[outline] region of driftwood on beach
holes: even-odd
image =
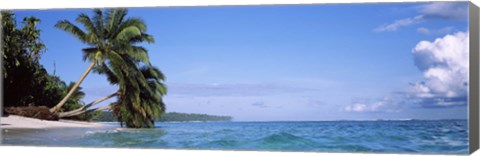
[[[43,120],[51,120],[55,121],[59,120],[59,119],[58,115],[50,112],[48,107],[44,106],[30,106],[26,107],[9,107],[4,109],[6,113],[7,113],[11,115],[17,115],[27,117],[35,118]]]

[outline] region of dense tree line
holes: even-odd
[[[200,121],[232,121],[232,117],[228,116],[220,116],[203,114],[183,113],[174,112],[170,112],[162,115],[162,116],[159,121],[158,119],[157,121],[164,122],[181,122]],[[92,121],[97,121],[110,122],[117,121],[114,119],[116,119],[115,115],[111,112],[108,111],[104,111],[99,113],[99,114],[92,118]]]
[[[11,107],[40,106],[52,107],[66,95],[66,91],[72,87],[73,82],[69,83],[68,85],[57,76],[48,73],[46,69],[38,62],[46,51],[46,47],[43,43],[40,38],[41,31],[36,26],[41,22],[40,19],[33,17],[27,17],[22,20],[21,25],[17,24],[17,20],[13,12],[1,11],[2,25],[2,47],[1,51],[2,59],[3,88],[4,92],[2,104],[4,108]],[[82,99],[85,95],[79,87],[74,93],[72,97],[66,102],[65,106],[59,111],[69,111],[81,107],[83,103]]]
[[[182,122],[193,121],[231,121],[232,119],[232,117],[228,116],[221,116],[202,114],[185,113],[171,112],[169,113],[167,113],[164,115],[162,117],[159,121],[165,122],[174,121]]]

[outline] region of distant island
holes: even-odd
[[[203,114],[188,113],[168,112],[163,115],[160,120],[157,121],[162,122],[186,122],[199,121],[203,122],[210,121],[232,121],[232,117],[228,116],[222,116]],[[109,111],[103,111],[101,112],[100,112],[91,119],[91,121],[98,122],[115,122],[116,120],[115,116]]]
[[[232,121],[232,117],[228,116],[222,116],[212,115],[202,114],[186,113],[170,112],[165,114],[160,118],[159,122],[169,122],[176,121],[180,122],[193,121]]]

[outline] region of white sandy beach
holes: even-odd
[[[7,117],[1,117],[0,122],[1,126],[0,127],[2,129],[34,129],[55,128],[69,128],[90,127],[100,127],[103,125],[99,123],[85,122],[77,121],[65,120],[53,121],[41,120],[33,118],[22,117],[22,116],[11,115]]]

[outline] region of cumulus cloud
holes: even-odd
[[[452,35],[447,35],[443,38],[439,38],[432,42],[428,41],[420,41],[412,51],[414,58],[415,64],[422,73],[425,79],[424,81],[414,83],[409,89],[408,92],[414,96],[414,98],[419,98],[420,102],[425,101],[423,104],[437,106],[449,106],[462,105],[466,104],[465,98],[466,99],[468,91],[468,85],[469,55],[468,50],[469,40],[467,32],[458,32]]]
[[[440,35],[447,34],[451,33],[454,29],[453,27],[446,27],[438,29],[430,29],[423,27],[419,27],[418,29],[417,27],[417,32],[427,35]]]
[[[397,31],[400,27],[404,27],[416,24],[432,19],[458,20],[468,20],[468,3],[460,2],[434,2],[423,5],[419,6],[418,9],[419,15],[412,17],[396,20],[390,23],[383,24],[373,30],[377,32],[392,31]],[[423,32],[429,32],[427,28],[422,28],[416,31]]]
[[[441,38],[438,38],[433,41],[420,41],[412,50],[415,65],[423,73],[423,80],[413,83],[403,91],[388,95],[382,99],[374,100],[354,100],[351,105],[346,106],[343,110],[349,112],[376,112],[385,111],[383,112],[397,111],[403,107],[426,108],[441,108],[463,106],[467,106],[468,88],[469,56],[469,52],[468,48],[469,42],[468,32],[458,32],[456,33],[447,35]]]

